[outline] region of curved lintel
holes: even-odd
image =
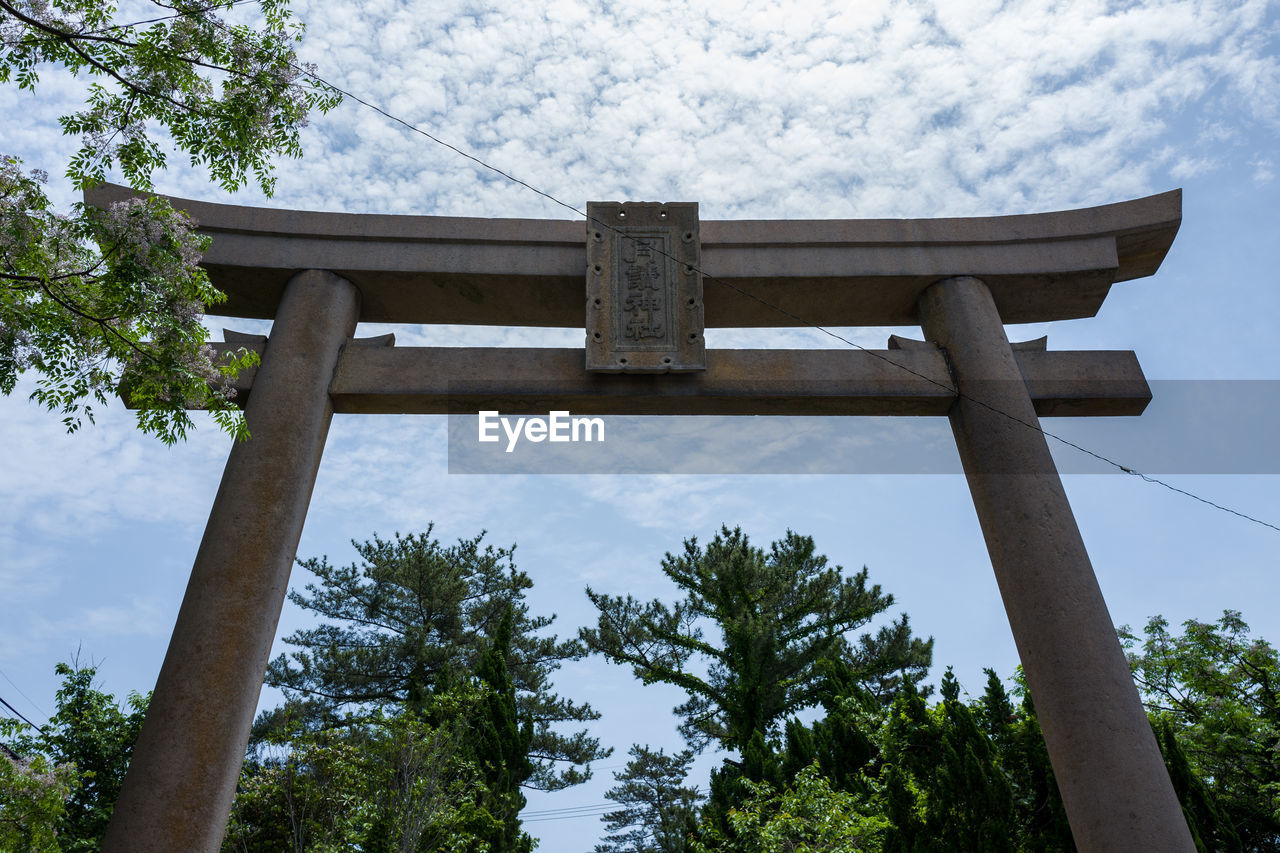
[[[936,219],[711,221],[701,223],[706,326],[711,327],[770,327],[799,325],[796,316],[811,324],[861,326],[915,324],[918,294],[939,278],[969,274],[987,282],[1005,323],[1042,322],[1096,315],[1113,283],[1154,274],[1170,248],[1182,218],[1180,189],[1140,199],[1078,210],[1011,216]],[[171,198],[173,205],[188,212],[214,240],[204,262],[214,283],[229,295],[220,311],[232,317],[270,318],[286,282],[300,268],[330,268],[362,290],[362,321],[580,327],[584,325],[585,228],[582,221],[323,213],[256,208]],[[117,185],[103,185],[84,193],[88,203],[102,207],[133,192]]]

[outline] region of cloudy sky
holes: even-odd
[[[297,5],[309,29],[300,53],[329,80],[571,204],[608,199],[699,201],[704,219],[925,217],[1025,213],[1094,205],[1184,187],[1184,226],[1158,275],[1116,286],[1097,318],[1008,330],[1013,340],[1049,335],[1050,349],[1135,349],[1149,378],[1163,380],[1147,415],[1106,424],[1046,424],[1124,462],[1152,442],[1181,443],[1183,421],[1199,412],[1215,416],[1198,441],[1152,462],[1169,483],[1279,525],[1271,382],[1214,384],[1211,404],[1185,392],[1186,380],[1279,380],[1280,250],[1276,248],[1280,106],[1277,3],[1176,0],[1161,2],[875,2],[603,4],[574,0],[537,4],[372,0]],[[865,564],[922,633],[937,638],[935,676],[951,664],[968,690],[981,690],[983,666],[1010,673],[1017,659],[964,480],[953,474],[856,473],[744,475],[450,475],[443,418],[340,415],[334,422],[299,554],[350,561],[349,539],[434,528],[444,542],[486,530],[494,544],[518,543],[517,563],[535,579],[534,609],[557,614],[562,636],[591,619],[581,588],[670,597],[658,563],[688,535],[708,539],[721,524],[740,525],[762,546],[791,529],[812,535],[830,559],[854,570]],[[208,424],[176,449],[134,434],[130,415],[115,407],[75,436],[18,394],[0,401],[0,695],[38,722],[52,709],[58,660],[99,661],[103,687],[118,694],[152,687],[230,442]],[[1065,482],[1115,622],[1139,626],[1157,612],[1176,622],[1238,609],[1263,637],[1280,638],[1275,532],[1132,477],[1070,474]],[[304,160],[281,163],[275,198],[245,192],[231,200],[180,164],[156,183],[177,196],[299,209],[493,217],[573,218],[573,214],[350,101],[306,130]],[[530,800],[528,827],[550,851],[588,851],[599,833],[597,818],[532,813],[597,805],[631,742],[677,747],[672,692],[642,687],[626,672],[590,660],[561,670],[558,689],[605,714],[595,729],[616,751],[587,786]],[[0,147],[57,176],[77,141],[59,137],[55,118],[71,109],[81,85],[49,71],[37,96],[0,88]],[[396,328],[400,344],[579,346],[581,329]],[[711,331],[710,346],[833,347],[818,331]],[[771,431],[807,435],[813,460],[843,424],[797,422]],[[891,329],[839,330],[864,346],[882,347]],[[925,423],[874,423],[868,434],[903,435]],[[281,619],[282,636],[308,619],[290,606]],[[213,325],[258,331],[253,322],[212,320]]]

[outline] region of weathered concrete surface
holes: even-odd
[[[329,392],[336,413],[466,414],[488,409],[510,414],[537,414],[562,409],[585,415],[904,415],[945,416],[956,398],[942,353],[932,344],[921,342],[915,348],[878,351],[840,350],[710,350],[706,372],[676,375],[622,376],[584,372],[581,349],[521,348],[476,348],[348,347],[342,354]],[[1014,350],[1037,414],[1044,416],[1130,416],[1141,414],[1152,397],[1135,355],[1128,351],[1043,351],[1043,339]],[[236,382],[242,399],[251,399],[254,371],[244,371]],[[217,348],[260,347],[250,336],[236,336]],[[1024,389],[1024,379],[1017,379],[1017,391]]]
[[[1079,210],[1016,216],[911,220],[713,221],[701,222],[702,268],[707,275],[704,297],[706,327],[767,327],[815,324],[863,326],[915,324],[918,297],[934,280],[959,274],[984,278],[1006,323],[1037,322],[1092,316],[1098,311],[1112,283],[1154,274],[1173,241],[1181,218],[1181,192],[1174,191],[1141,199]],[[337,214],[274,210],[170,199],[175,206],[188,211],[215,240],[204,262],[214,283],[230,296],[219,310],[229,316],[270,318],[287,279],[300,268],[330,268],[361,288],[363,321],[583,327],[583,280],[588,268],[582,221]],[[126,188],[105,184],[85,193],[86,201],[99,206],[132,193]],[[757,300],[783,308],[792,318]]]
[[[216,853],[220,847],[269,655],[332,414],[327,392],[343,343],[354,333],[360,295],[350,283],[327,272],[309,271],[294,276],[285,289],[245,415],[253,437],[232,448],[141,733],[102,850],[113,853]]]
[[[1194,846],[1126,662],[1063,487],[1038,424],[1030,398],[1017,381],[1021,375],[989,290],[974,278],[954,278],[934,284],[920,299],[921,322],[928,338],[946,349],[961,395],[949,414],[954,435],[1077,846],[1084,853],[1148,851],[1155,853],[1194,853]]]

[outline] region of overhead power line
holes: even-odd
[[[810,321],[741,288],[698,269],[704,280],[723,286],[757,302],[802,325],[816,330],[955,394],[958,398],[972,402],[1109,465],[1124,473],[1163,487],[1213,508],[1278,532],[1280,526],[1223,505],[1130,467],[982,401],[925,375],[814,322]],[[294,65],[295,69],[348,98],[492,172],[586,219],[626,238],[617,228],[531,184],[408,121],[304,68]],[[654,250],[659,254],[674,260],[672,256],[658,248]]]
[[[247,3],[259,1],[257,0],[234,0],[230,4],[211,6],[202,8],[180,11],[170,14],[123,24],[118,24],[88,31],[84,34],[95,34],[124,29],[129,29],[153,23],[184,17],[200,16],[221,9],[227,9]]]
[[[0,704],[2,704],[19,719],[30,727],[40,732],[44,732],[44,728],[36,724],[31,721],[9,703],[2,697],[0,697]]]
[[[584,817],[598,817],[609,812],[617,810],[617,807],[608,807],[591,810],[572,811],[561,814],[549,815],[521,815],[521,822],[541,822],[553,820],[572,819]]]
[[[615,810],[620,807],[613,803],[607,802],[602,802],[575,806],[537,810],[527,810],[521,812],[522,816],[533,817],[537,817],[567,812],[586,810],[597,810],[603,808],[611,810]]]
[[[759,303],[805,327],[814,329],[956,395],[958,399],[967,400],[1107,464],[1124,473],[1165,488],[1215,509],[1279,532],[1280,526],[1225,506],[1125,465],[1108,457],[1046,430],[1038,424],[1029,422],[916,371],[882,354],[721,279],[694,267],[704,280],[723,286]],[[633,239],[612,225],[500,168],[322,77],[316,72],[295,63],[289,63],[294,70],[440,146],[513,183],[626,239]],[[654,248],[657,253],[672,260],[677,260],[667,252]],[[221,22],[213,21],[217,26],[227,29]]]
[[[0,670],[0,675],[25,699],[38,711],[45,713],[41,707],[36,703],[2,670]]]

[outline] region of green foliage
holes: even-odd
[[[879,853],[889,823],[864,797],[834,789],[816,764],[800,770],[792,784],[777,790],[768,783],[742,782],[749,793],[742,806],[729,812],[728,821],[734,833],[733,841],[713,831],[693,843],[693,853],[840,853]],[[948,849],[980,849],[956,847]]]
[[[183,438],[191,424],[187,408],[208,408],[223,428],[244,438],[244,423],[233,402],[230,380],[257,357],[246,350],[217,360],[199,318],[205,307],[224,299],[197,265],[208,241],[194,233],[192,223],[161,200],[149,198],[117,202],[104,211],[76,204],[68,215],[55,212],[44,191],[45,170],[24,171],[18,158],[0,155],[0,393],[12,393],[21,374],[36,374],[34,399],[62,415],[67,430],[76,430],[120,386],[138,408],[138,427],[170,443]],[[66,175],[79,190],[103,182],[114,165],[134,189],[150,191],[152,174],[168,164],[160,135],[229,191],[253,179],[268,195],[272,189],[271,160],[275,155],[300,156],[300,132],[311,109],[330,110],[340,98],[298,65],[293,46],[302,31],[282,0],[259,2],[260,27],[230,26],[218,16],[236,0],[156,2],[164,18],[146,25],[114,25],[115,5],[94,0],[0,0],[0,80],[33,92],[48,65],[95,78],[83,110],[61,119],[63,132],[81,137],[82,147],[66,166]]]
[[[813,539],[789,532],[766,552],[751,545],[742,530],[723,528],[705,549],[689,539],[681,556],[666,555],[661,568],[686,596],[672,605],[586,592],[600,613],[597,627],[579,632],[586,645],[616,663],[627,664],[644,683],[664,682],[684,689],[689,699],[674,710],[682,720],[680,731],[695,751],[712,744],[736,755],[712,773],[700,832],[725,844],[737,843],[737,831],[729,818],[749,791],[743,782],[767,782],[780,789],[788,766],[793,774],[818,755],[818,745],[806,742],[804,760],[778,754],[787,718],[806,709],[834,702],[833,683],[856,684],[860,696],[874,706],[886,701],[885,690],[918,683],[930,665],[932,641],[912,638],[906,616],[875,634],[863,634],[855,644],[848,635],[891,607],[893,598],[869,583],[866,568],[850,578],[815,551]],[[833,724],[806,739],[820,738],[831,767],[848,758],[840,750],[856,751],[857,733],[847,733]],[[792,740],[801,736],[792,724]]]
[[[57,831],[65,812],[65,804],[79,782],[74,766],[54,764],[43,755],[36,754],[28,758],[9,748],[0,749],[0,850],[36,853],[58,853]],[[20,731],[21,724],[14,720],[0,720],[0,737],[11,738]]]
[[[801,770],[816,762],[825,777],[839,790],[866,795],[870,793],[870,780],[875,777],[880,750],[875,738],[887,719],[887,710],[877,695],[868,690],[848,663],[830,660],[823,665],[823,690],[820,701],[827,714],[807,727],[795,718],[787,722],[781,770],[785,778],[794,779]]]
[[[532,720],[521,715],[517,707],[514,685],[507,670],[507,659],[510,653],[513,609],[509,604],[492,639],[487,645],[476,669],[476,679],[484,688],[481,712],[474,717],[470,726],[473,752],[487,784],[488,792],[483,804],[495,819],[487,832],[478,836],[492,853],[530,853],[533,839],[521,831],[518,815],[527,801],[519,789],[536,769],[528,754],[534,737]]]
[[[585,652],[578,643],[544,635],[555,616],[532,616],[523,597],[533,581],[514,566],[513,549],[482,547],[483,534],[446,547],[431,537],[431,527],[421,534],[355,544],[363,562],[336,569],[323,558],[300,562],[320,580],[302,592],[290,591],[290,600],[328,620],[316,628],[297,631],[284,640],[300,650],[270,662],[266,681],[294,699],[310,698],[312,717],[335,716],[338,711],[406,705],[416,709],[458,673],[475,672],[509,610],[510,614],[510,646],[505,663],[513,687],[520,719],[531,721],[533,768],[526,785],[551,791],[589,779],[588,763],[610,754],[583,730],[566,736],[553,728],[562,723],[590,721],[599,717],[590,707],[559,696],[552,690],[551,677],[562,661],[580,659]]]
[[[47,790],[64,790],[65,802],[56,818],[57,848],[65,853],[88,852],[99,850],[143,720],[149,697],[132,692],[128,698],[128,711],[120,709],[114,697],[94,688],[95,668],[58,664],[54,671],[63,678],[56,696],[56,712],[39,732],[20,735],[11,742],[8,748],[30,763],[29,768],[43,768],[34,772],[45,775],[43,782]],[[41,807],[39,813],[49,818],[53,809]],[[42,799],[45,806],[52,806],[52,800]]]
[[[1194,774],[1167,718],[1156,721],[1156,734],[1170,777],[1195,844],[1199,853],[1242,853],[1241,841],[1230,820],[1218,807],[1209,786]]]
[[[272,744],[262,746],[244,767],[223,847],[227,853],[280,853],[284,851],[350,851],[489,851],[476,834],[493,831],[494,818],[480,805],[488,793],[481,774],[467,748],[467,723],[484,701],[483,691],[475,688],[458,688],[431,701],[433,723],[408,710],[388,717],[378,713],[338,728],[310,730],[298,719],[273,731]]]
[[[961,850],[1074,853],[1075,848],[1033,704],[1019,668],[1010,692],[991,669],[982,696],[965,701],[950,669],[941,680],[939,701],[931,705],[910,678],[900,678],[893,702],[884,704],[884,682],[866,678],[867,669],[856,654],[819,657],[805,676],[825,715],[807,725],[793,717],[785,722],[780,750],[768,724],[737,740],[737,755],[712,772],[710,794],[689,848],[703,853],[868,850],[909,853]],[[1215,625],[1188,621],[1183,636],[1173,636],[1159,616],[1149,623],[1140,653],[1135,636],[1121,629],[1138,684],[1146,700],[1170,777],[1199,851],[1263,853],[1280,850],[1275,801],[1279,782],[1276,685],[1280,680],[1277,653],[1269,643],[1252,637],[1239,614],[1229,610]],[[699,578],[698,592],[674,607],[592,595],[602,613],[600,628],[583,637],[650,680],[673,682],[710,695],[719,664],[719,696],[734,696],[738,674],[771,671],[765,657],[715,655],[723,648],[704,639],[696,618],[750,624],[751,607],[724,608],[735,582],[748,602],[771,601],[767,571],[745,569],[740,565],[714,572],[667,572],[677,578]],[[702,681],[683,667],[696,651],[712,661],[709,678]],[[655,783],[653,796],[669,795],[684,777]],[[620,834],[621,844],[598,851],[650,850]],[[704,555],[691,547],[685,567]],[[747,648],[770,648],[767,630],[758,645]],[[638,818],[619,812],[619,826]]]
[[[1015,827],[1011,786],[999,767],[991,741],[980,732],[971,709],[959,699],[959,686],[949,668],[941,681],[942,702],[929,709],[915,690],[904,690],[895,701],[888,724],[882,734],[882,749],[885,768],[886,816],[892,825],[886,836],[884,850],[905,853],[952,850],[1014,851]]]
[[[1209,809],[1203,804],[1189,808],[1185,794],[1200,795],[1184,783],[1183,803],[1205,844],[1228,850],[1235,834],[1244,850],[1280,850],[1280,679],[1280,665],[1275,648],[1263,639],[1255,639],[1238,611],[1227,610],[1216,623],[1184,622],[1182,636],[1171,634],[1167,621],[1158,615],[1147,622],[1142,641],[1125,627],[1120,630],[1142,698],[1156,724],[1157,732],[1171,731],[1172,740],[1160,735],[1175,783],[1184,776],[1178,765],[1180,752],[1191,775],[1205,781],[1216,807]]]
[[[986,694],[974,702],[961,701],[958,684],[949,670],[941,681],[942,700],[930,707],[923,691],[906,684],[888,708],[843,665],[828,665],[825,678],[824,716],[808,726],[794,719],[787,722],[784,748],[772,773],[794,787],[804,771],[819,772],[831,790],[850,796],[858,819],[872,822],[876,832],[857,836],[866,849],[908,851],[957,850],[1074,851],[1070,834],[1029,698],[1016,711],[998,678],[990,670]],[[713,775],[712,803],[705,811],[700,837],[724,850],[746,850],[759,843],[755,828],[744,833],[742,820],[734,818],[746,807],[739,792],[751,786],[727,764]],[[805,839],[797,824],[796,844]]]
[[[595,853],[692,853],[692,837],[697,828],[697,805],[701,797],[697,789],[683,786],[694,754],[688,749],[669,756],[660,749],[655,752],[645,746],[633,745],[629,752],[632,757],[622,772],[613,774],[618,784],[604,795],[620,805],[619,809],[603,815],[608,835],[595,847]]]
[[[128,768],[133,746],[139,734],[150,697],[131,692],[127,700],[128,711],[121,710],[114,697],[96,690],[92,684],[97,670],[92,667],[75,668],[61,663],[54,669],[64,679],[56,695],[56,710],[39,741],[41,750],[59,764],[68,764],[77,768],[81,782],[68,802],[60,830],[62,849],[67,853],[98,850]]]
[[[866,568],[850,579],[815,552],[813,539],[790,532],[766,553],[752,546],[741,530],[724,528],[704,550],[691,538],[681,556],[666,555],[661,569],[687,596],[670,607],[657,599],[645,605],[630,596],[606,596],[587,589],[587,595],[600,613],[597,629],[582,629],[579,635],[590,648],[616,663],[628,665],[644,683],[664,682],[684,689],[690,699],[674,710],[682,719],[681,732],[695,750],[714,743],[726,750],[745,750],[752,742],[776,740],[785,717],[818,703],[821,692],[819,665],[826,660],[845,660],[867,682],[897,675],[911,683],[922,677],[929,664],[932,642],[909,638],[905,615],[896,629],[888,629],[876,637],[864,636],[856,647],[845,636],[891,606],[894,599],[868,583]],[[704,637],[704,628],[717,633],[715,641]]]
[[[152,172],[166,165],[166,154],[149,132],[148,124],[163,128],[194,166],[204,166],[221,187],[233,191],[244,185],[250,176],[268,194],[273,186],[270,161],[273,155],[301,156],[299,134],[311,109],[330,110],[338,101],[337,93],[315,82],[308,69],[299,65],[293,46],[303,31],[283,0],[266,0],[256,5],[263,19],[258,29],[225,23],[216,13],[230,8],[233,0],[191,0],[156,6],[178,13],[146,25],[115,27],[116,5],[92,0],[0,0],[5,51],[0,57],[0,82],[15,81],[21,89],[34,90],[42,64],[53,63],[72,73],[96,77],[84,110],[60,120],[65,133],[82,136],[82,147],[69,164],[68,174],[80,188],[103,182],[110,167],[117,163],[131,186],[149,190]]]
[[[1076,849],[1032,701],[1019,667],[1015,675],[1016,693],[1021,696],[1021,703],[1015,708],[999,677],[990,669],[985,670],[988,678],[984,693],[972,707],[977,726],[990,740],[995,751],[998,766],[1002,769],[1012,789],[1017,850],[1027,853],[1071,853]]]

